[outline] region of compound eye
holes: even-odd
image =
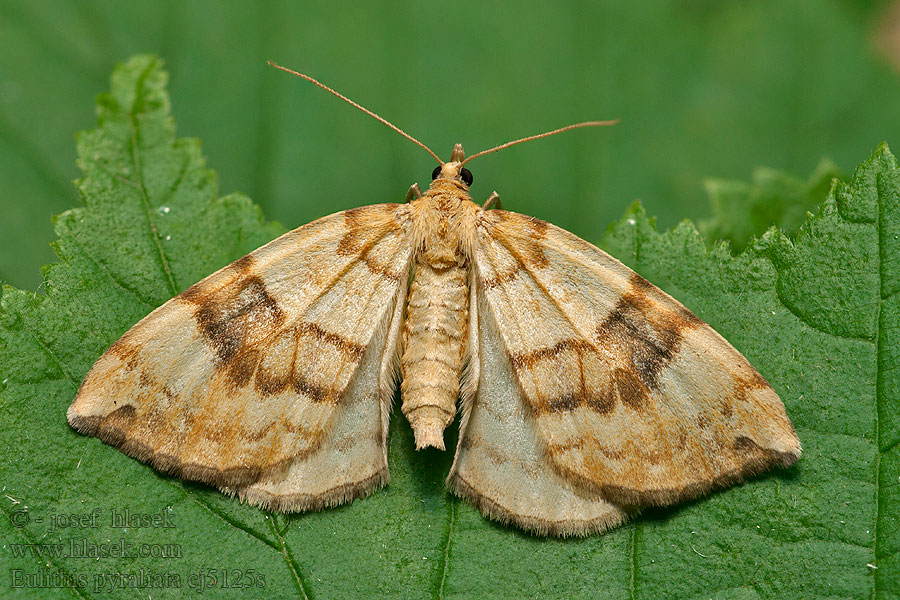
[[[463,167],[460,172],[460,175],[463,181],[467,186],[471,186],[473,181],[473,174],[467,169]]]
[[[433,170],[432,175],[432,180],[436,179],[439,176],[441,172],[441,166],[438,166]]]

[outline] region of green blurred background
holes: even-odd
[[[427,154],[378,123],[301,80],[267,67],[269,58],[319,78],[386,117],[447,157],[454,142],[461,141],[469,153],[510,139],[587,119],[622,118],[615,128],[581,130],[486,157],[472,164],[476,201],[498,189],[506,208],[548,219],[592,241],[638,197],[665,228],[684,218],[703,219],[710,211],[703,184],[706,177],[748,179],[761,164],[806,177],[824,156],[848,172],[883,140],[896,141],[900,132],[900,11],[890,3],[825,0],[636,2],[381,2],[377,3],[158,1],[153,2],[0,0],[0,280],[32,290],[40,283],[39,265],[53,261],[51,215],[78,205],[73,133],[94,126],[94,97],[106,88],[113,65],[134,53],[156,52],[171,72],[170,90],[180,135],[202,138],[209,165],[220,174],[220,192],[245,191],[272,218],[291,228],[327,213],[363,204],[401,200],[411,182],[428,183],[434,162]]]

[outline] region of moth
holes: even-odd
[[[372,205],[336,213],[295,229],[203,279],[150,313],[113,344],[89,371],[66,415],[73,429],[97,437],[165,473],[210,484],[253,505],[276,511],[319,510],[365,496],[388,483],[387,428],[399,375],[403,412],[414,432],[416,448],[444,448],[443,431],[461,413],[459,438],[446,486],[491,518],[544,536],[590,535],[616,526],[643,507],[674,504],[731,485],[776,466],[789,467],[799,458],[802,447],[780,399],[763,377],[728,342],[677,301],[595,246],[545,221],[501,209],[496,191],[481,207],[468,194],[474,177],[465,165],[478,156],[525,141],[600,122],[583,123],[512,142],[467,157],[458,143],[447,162],[397,127],[308,76],[274,65],[304,78],[360,108],[426,149],[438,162],[426,193],[412,185],[404,203]]]

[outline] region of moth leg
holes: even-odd
[[[494,190],[485,202],[482,207],[485,210],[498,209],[502,209],[502,203],[499,194]]]
[[[408,190],[405,198],[405,202],[408,203],[414,200],[421,198],[422,194],[420,189],[418,183],[414,183]]]

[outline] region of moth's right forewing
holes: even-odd
[[[88,373],[67,415],[77,430],[97,436],[163,471],[233,490],[286,475],[295,463],[333,450],[331,431],[338,424],[375,414],[376,420],[361,434],[383,439],[380,395],[376,376],[373,390],[371,376],[358,374],[365,359],[380,364],[383,353],[388,352],[386,332],[405,288],[413,249],[406,205],[377,205],[338,213],[294,230],[197,283],[147,316],[111,347]],[[352,459],[372,462],[386,473],[381,439],[376,450]],[[353,400],[346,418],[342,416],[348,396]],[[322,492],[312,484],[309,494]]]
[[[394,392],[396,370],[390,368],[398,349],[397,334],[402,322],[406,285],[404,280],[395,301],[394,310],[385,313],[386,320],[378,327],[354,375],[342,396],[340,410],[332,419],[327,437],[316,451],[292,460],[285,472],[273,471],[249,486],[224,490],[252,504],[271,510],[296,512],[338,505],[376,490],[389,481],[387,458],[388,417]]]

